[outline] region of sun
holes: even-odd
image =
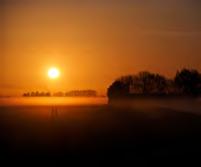
[[[58,68],[54,67],[53,67],[49,69],[48,72],[48,77],[51,79],[56,79],[60,76],[60,72]]]

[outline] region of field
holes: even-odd
[[[190,112],[183,112],[179,110],[169,109],[166,107],[145,107],[139,108],[110,106],[105,104],[99,105],[60,105],[56,106],[46,105],[37,105],[33,106],[27,105],[12,106],[4,105],[0,106],[0,142],[1,162],[5,161],[7,163],[14,161],[22,163],[25,160],[35,163],[41,161],[48,163],[57,163],[62,162],[68,164],[72,163],[81,165],[85,164],[97,166],[98,164],[102,166],[108,163],[113,165],[118,164],[124,165],[133,164],[137,164],[146,165],[152,163],[158,163],[161,161],[168,163],[173,162],[175,159],[184,163],[190,158],[194,158],[193,163],[201,154],[201,115]]]

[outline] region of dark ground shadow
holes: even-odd
[[[125,166],[134,165],[145,165],[158,164],[162,166],[175,164],[175,160],[180,164],[187,164],[200,163],[199,158],[201,155],[201,116],[188,113],[184,113],[166,109],[137,110],[129,108],[115,108],[107,106],[81,106],[70,106],[66,107],[57,107],[53,114],[50,107],[0,107],[0,142],[1,162],[21,164],[32,163],[58,164],[63,163],[67,165],[90,165],[94,166],[117,165]]]

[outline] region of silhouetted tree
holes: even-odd
[[[35,91],[37,92],[32,92],[24,93],[23,96],[26,97],[42,97],[51,96],[51,93],[49,92],[41,92]]]
[[[167,94],[168,93],[167,89],[168,85],[167,80],[165,77],[158,74],[156,75],[155,76],[155,82],[156,86],[155,84],[156,93],[159,94]]]
[[[134,95],[152,95],[156,96],[161,95],[182,96],[184,95],[197,96],[201,95],[201,75],[198,71],[194,70],[183,69],[182,71],[178,72],[177,73],[174,79],[175,80],[168,79],[168,80],[163,76],[158,74],[147,72],[148,71],[141,72],[136,75],[130,75],[121,77],[117,80],[108,88],[108,92],[107,93],[109,98],[118,97],[122,97]]]
[[[35,96],[35,93],[33,92],[31,92],[31,96]]]
[[[108,90],[107,94],[109,98],[120,97],[124,96],[122,97],[124,97],[128,95],[129,95],[129,86],[128,84],[123,82],[119,80],[115,81],[108,89]]]
[[[194,70],[183,69],[183,70],[177,72],[176,76],[174,80],[177,87],[180,91],[181,94],[190,95],[196,96],[201,94],[201,75],[198,71]]]
[[[62,97],[65,95],[63,92],[57,92],[53,94],[53,96]]]
[[[159,95],[160,94],[165,94],[166,92],[167,85],[167,81],[165,77],[161,76],[161,75],[148,72],[140,72],[136,77],[132,77],[134,78],[133,85],[133,87],[137,87],[135,86],[138,85],[138,89],[142,90],[141,91],[141,94],[147,95],[151,95],[155,94]],[[135,93],[134,91],[133,93]]]
[[[97,92],[94,90],[73,90],[68,92],[67,93],[66,91],[65,96],[75,96],[82,97],[80,96],[87,97],[96,97],[97,96]]]
[[[135,76],[129,75],[127,76],[123,76],[118,79],[118,81],[119,81],[126,85],[132,85],[133,83],[133,77]]]
[[[25,97],[29,97],[30,95],[30,93],[23,93],[24,98]]]
[[[51,93],[50,92],[46,92],[45,95],[46,96],[51,96]]]

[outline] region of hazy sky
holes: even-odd
[[[68,0],[5,0],[0,2],[0,94],[18,94],[24,91],[33,90],[46,90],[50,89],[58,90],[85,89],[89,88],[98,90],[100,93],[104,93],[113,80],[122,75],[136,73],[142,70],[147,70],[160,73],[170,77],[174,75],[177,69],[184,67],[195,68],[201,71],[201,0]],[[61,71],[61,76],[59,80],[55,81],[50,81],[47,77],[47,69],[52,66],[57,66]]]

